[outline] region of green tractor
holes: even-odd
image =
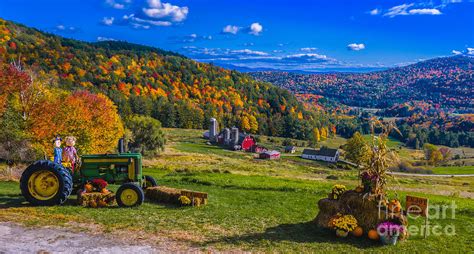
[[[20,182],[20,187],[22,194],[28,202],[34,205],[46,206],[59,205],[65,202],[74,190],[80,190],[86,183],[96,179],[102,179],[111,184],[121,184],[116,193],[116,200],[118,205],[122,207],[132,207],[141,205],[144,200],[144,189],[158,185],[152,176],[143,175],[142,170],[142,157],[140,153],[125,153],[122,138],[119,142],[118,154],[108,154],[86,155],[81,156],[81,161],[74,173],[66,166],[58,164],[48,160],[43,160],[37,161],[26,168],[21,177]]]

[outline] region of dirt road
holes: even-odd
[[[92,236],[82,233],[77,233],[69,232],[65,229],[47,228],[26,228],[15,224],[2,222],[0,225],[0,253],[91,253],[157,253],[170,252],[165,249],[161,249],[158,247],[146,245],[132,245],[126,244],[117,240],[107,238],[100,236]]]

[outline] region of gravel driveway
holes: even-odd
[[[0,253],[91,253],[160,253],[169,251],[147,245],[131,245],[115,240],[100,236],[91,236],[84,233],[74,233],[63,229],[49,228],[28,228],[10,223],[0,223]]]

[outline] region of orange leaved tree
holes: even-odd
[[[79,91],[63,96],[57,96],[41,103],[34,111],[30,120],[31,127],[29,129],[35,142],[49,155],[52,149],[51,139],[56,135],[66,136],[71,134],[77,138],[77,146],[79,153],[83,154],[90,153],[102,153],[114,151],[118,139],[123,136],[124,130],[122,122],[117,112],[116,107],[110,99],[102,94],[94,94],[87,91]]]

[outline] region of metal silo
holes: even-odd
[[[210,140],[214,140],[217,134],[217,120],[215,118],[211,118],[210,120],[209,133],[209,138]]]
[[[225,128],[223,132],[224,142],[224,144],[228,145],[230,143],[231,139],[231,132],[229,128]]]
[[[231,131],[231,144],[233,145],[237,145],[239,140],[239,129],[237,127],[233,127]]]

